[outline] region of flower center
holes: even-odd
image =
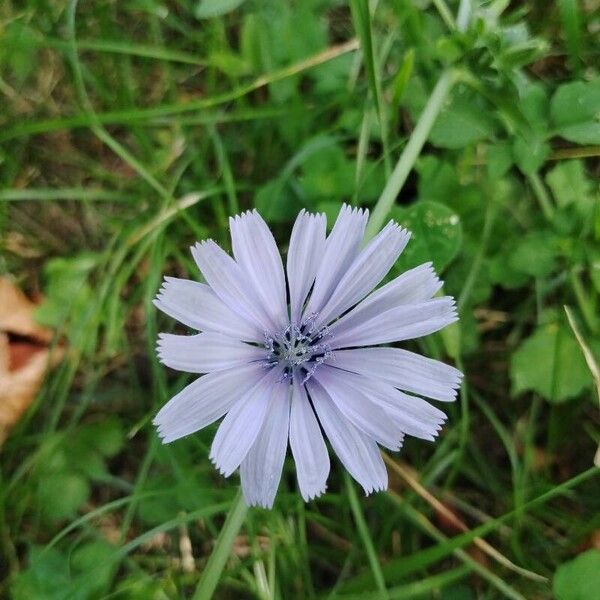
[[[283,378],[302,377],[303,383],[311,377],[319,365],[333,356],[333,352],[325,340],[328,334],[327,326],[317,330],[312,326],[312,319],[302,323],[300,326],[290,325],[281,332],[273,336],[266,333],[264,345],[267,352],[266,365],[271,366],[280,365],[284,367]]]

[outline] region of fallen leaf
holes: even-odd
[[[8,278],[0,278],[0,446],[4,441],[8,434],[35,397],[42,383],[48,368],[57,364],[65,351],[62,346],[49,347],[53,337],[53,330],[38,324],[32,316],[38,305],[30,300]]]

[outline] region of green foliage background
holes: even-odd
[[[29,291],[43,290],[46,298],[37,316],[68,342],[67,358],[48,378],[34,405],[2,448],[0,462],[0,594],[16,600],[122,598],[149,599],[201,597],[200,572],[218,581],[217,598],[551,598],[592,600],[600,587],[599,570],[600,489],[593,462],[600,434],[593,378],[562,306],[571,306],[577,327],[597,359],[600,353],[600,214],[598,188],[600,146],[599,13],[595,0],[524,1],[494,0],[351,0],[155,0],[115,1],[5,0],[0,6],[0,269]],[[413,238],[394,273],[431,259],[459,304],[461,323],[413,345],[422,353],[458,364],[468,377],[437,444],[409,441],[396,460],[413,468],[423,485],[500,553],[500,559],[482,553],[392,470],[390,492],[360,499],[335,462],[326,496],[305,506],[297,493],[291,461],[286,466],[275,509],[250,510],[222,569],[207,561],[238,486],[216,475],[207,458],[214,427],[164,448],[149,423],[157,408],[190,379],[160,366],[153,351],[157,332],[174,327],[150,304],[164,274],[197,277],[187,246],[209,236],[228,248],[227,215],[256,206],[271,224],[283,250],[298,209],[323,210],[332,219],[343,201],[373,209],[399,158],[410,170],[387,215],[413,230]],[[405,151],[440,79],[450,82],[422,149]],[[195,565],[182,561],[189,540]]]

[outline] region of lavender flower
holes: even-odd
[[[278,488],[289,438],[302,497],[307,501],[324,493],[330,466],[323,431],[338,458],[367,493],[387,488],[387,473],[377,445],[399,451],[405,434],[433,441],[445,419],[445,414],[413,393],[441,401],[453,401],[462,376],[455,368],[406,350],[380,345],[420,337],[439,330],[457,319],[452,297],[433,297],[442,285],[429,263],[413,268],[374,291],[394,264],[411,235],[392,221],[361,249],[368,212],[343,205],[330,235],[326,236],[326,215],[300,212],[293,228],[287,256],[287,278],[274,238],[265,222],[255,210],[230,219],[233,259],[212,240],[196,243],[191,252],[207,283],[167,277],[154,303],[160,310],[200,333],[189,336],[160,334],[157,351],[162,362],[173,369],[204,374],[177,394],[160,410],[154,421],[165,444],[202,429],[225,415],[212,444],[210,458],[226,478],[239,467],[246,503],[271,508]]]

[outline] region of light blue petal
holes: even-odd
[[[330,322],[362,299],[378,285],[392,267],[409,241],[410,233],[391,221],[359,254],[342,277],[334,292],[324,307],[319,312],[314,326],[318,327]]]
[[[200,430],[223,416],[238,400],[264,376],[264,368],[256,365],[247,366],[208,374],[201,377],[186,387],[169,401],[158,413],[153,422],[158,429],[158,433],[165,444]]]
[[[426,263],[404,273],[372,293],[368,296],[354,308],[331,326],[331,330],[359,327],[371,319],[393,309],[403,306],[418,304],[432,298],[435,293],[441,288],[442,283],[437,277],[430,263]]]
[[[378,379],[367,377],[338,369],[340,378],[342,378],[347,386],[353,388],[368,398],[369,403],[378,407],[384,414],[383,419],[391,423],[406,434],[432,441],[438,434],[446,418],[444,413],[424,400],[404,393]],[[335,367],[321,367],[324,368],[335,369]]]
[[[382,348],[378,347],[335,351],[333,366],[381,380],[397,388],[441,401],[454,401],[462,379],[462,373],[453,367],[442,362],[428,358],[406,350],[397,348]]]
[[[330,468],[329,455],[317,420],[306,393],[304,386],[295,380],[293,386],[289,436],[292,453],[295,461],[298,483],[303,499],[308,501],[323,494],[326,488],[326,483]]]
[[[242,366],[251,362],[265,360],[267,354],[266,349],[244,343],[227,336],[217,333],[207,332],[191,336],[167,334],[159,334],[157,350],[160,361],[171,368],[181,371],[193,373],[205,373]]]
[[[270,230],[265,222],[255,209],[229,219],[234,257],[244,272],[251,287],[272,321],[279,330],[285,329],[289,321],[287,306],[285,275],[281,258],[277,245]]]
[[[268,410],[268,417],[264,421],[262,428],[240,467],[240,475],[243,493],[248,506],[260,506],[264,508],[271,508],[275,499],[281,476],[286,453],[289,429],[290,411],[290,385],[286,382],[279,382],[274,384],[273,392]]]
[[[417,338],[433,333],[456,321],[457,317],[454,299],[450,297],[440,297],[425,302],[393,308],[374,316],[368,320],[360,322],[358,318],[347,319],[344,317],[332,325],[330,329],[331,336],[327,341],[332,349],[375,345]]]
[[[387,489],[388,481],[387,472],[376,442],[371,439],[352,424],[338,409],[324,389],[315,381],[311,378],[306,385],[320,422],[335,452],[344,466],[355,480],[362,486],[366,494]]]
[[[209,458],[213,461],[218,470],[226,477],[232,474],[239,466],[246,456],[256,439],[263,425],[272,396],[277,388],[276,384],[281,375],[281,369],[271,369],[254,387],[243,395],[232,407],[219,427],[212,444]]]
[[[321,365],[314,373],[313,378],[322,386],[341,413],[359,429],[364,433],[386,448],[396,451],[400,449],[403,439],[403,430],[399,428],[396,422],[390,419],[381,405],[359,387],[353,384],[355,379],[361,376],[325,365]]]
[[[368,216],[368,211],[359,209],[353,209],[347,205],[343,205],[332,230],[326,241],[324,250],[316,276],[313,291],[309,299],[303,315],[305,319],[319,313],[329,299],[344,274],[357,256],[360,244],[364,236],[364,232]]]
[[[252,322],[240,316],[229,308],[213,291],[208,285],[190,280],[166,277],[163,284],[153,304],[163,312],[187,326],[198,331],[212,331],[224,334],[236,339],[256,342],[264,340],[264,332]]]
[[[266,312],[262,303],[257,297],[242,268],[212,240],[207,240],[196,244],[191,250],[195,260],[206,281],[221,300],[234,312],[245,318],[263,331],[269,331],[278,328]]]
[[[322,260],[325,246],[326,234],[326,218],[324,214],[311,214],[302,210],[296,219],[291,235],[287,257],[287,273],[290,299],[291,319],[293,323],[298,324],[301,318],[303,305],[312,286],[319,266]]]

